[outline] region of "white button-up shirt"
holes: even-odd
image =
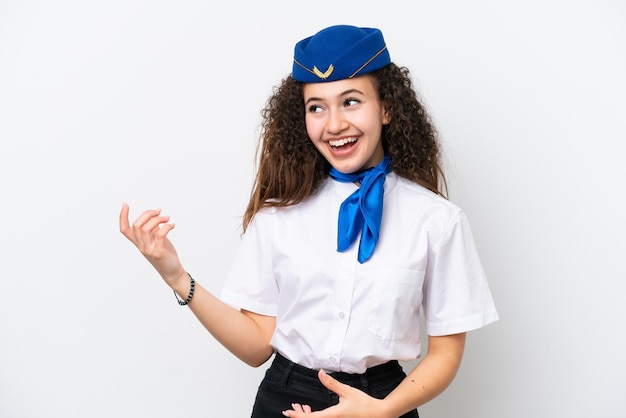
[[[421,186],[389,172],[384,185],[385,191],[380,237],[372,257],[363,264],[357,262],[358,239],[346,252],[337,252],[338,207],[358,186],[327,179],[315,194],[300,204],[286,208],[261,210],[254,218],[243,237],[221,294],[222,300],[238,308],[276,317],[276,328],[271,343],[275,350],[296,363],[314,369],[362,373],[368,368],[391,360],[410,361],[420,356],[420,313],[424,315],[428,335],[445,335],[473,330],[494,321],[498,318],[466,216],[457,206]]]

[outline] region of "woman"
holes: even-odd
[[[247,364],[259,366],[275,355],[256,396],[252,418],[283,416],[295,418],[313,414],[322,417],[418,417],[416,408],[440,394],[454,378],[461,361],[467,332],[497,320],[497,315],[466,217],[460,209],[445,198],[445,184],[436,132],[412,86],[408,70],[393,64],[380,29],[341,25],[328,27],[296,44],[292,74],[284,79],[267,102],[259,148],[259,165],[251,197],[243,219],[243,239],[219,299],[198,285],[185,271],[167,234],[174,227],[160,211],[147,210],[130,226],[126,204],[120,214],[120,231],[133,242],[168,284],[218,341]],[[407,376],[397,362],[413,360],[421,355],[419,312],[424,312],[429,351]]]

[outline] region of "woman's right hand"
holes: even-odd
[[[174,288],[181,280],[188,281],[187,275],[171,242],[167,237],[168,234],[176,225],[169,223],[170,217],[161,215],[161,210],[148,210],[143,212],[134,222],[131,227],[129,220],[129,207],[125,202],[121,209],[119,221],[121,233],[132,242],[159,273],[170,287]]]

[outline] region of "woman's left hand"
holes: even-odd
[[[378,418],[385,418],[383,401],[372,397],[360,390],[340,382],[330,376],[321,369],[318,376],[322,384],[327,388],[335,393],[339,396],[339,403],[324,410],[312,412],[308,405],[292,404],[292,410],[283,411],[283,415],[290,418],[312,417],[327,418],[369,418],[374,416]]]

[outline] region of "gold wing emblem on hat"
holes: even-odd
[[[323,80],[324,80],[330,76],[334,70],[334,66],[331,64],[326,71],[327,72],[322,73],[315,65],[312,70],[314,74]]]

